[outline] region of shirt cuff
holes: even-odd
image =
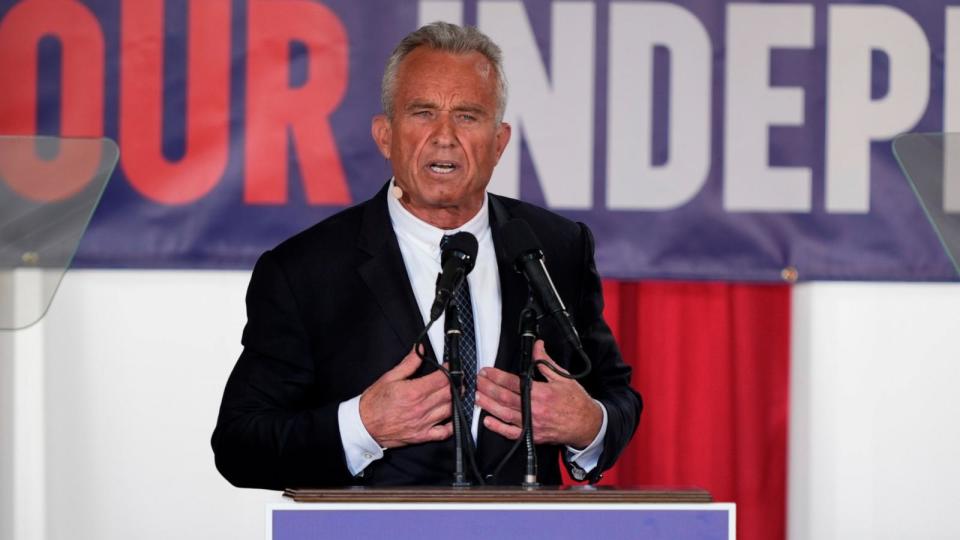
[[[353,476],[360,475],[369,464],[383,457],[384,451],[368,432],[362,422],[359,409],[360,395],[339,404],[338,411],[338,421],[341,440],[348,469]]]
[[[594,439],[586,448],[579,450],[566,445],[566,457],[568,462],[573,464],[584,472],[584,476],[596,467],[604,448],[603,442],[606,432],[608,424],[608,417],[606,409],[600,401],[594,400],[600,407],[602,411],[602,422],[598,433]]]

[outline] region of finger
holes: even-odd
[[[477,384],[478,393],[485,394],[494,400],[504,405],[512,408],[519,409],[521,402],[520,395],[504,387],[499,385],[485,377],[478,377]]]
[[[438,403],[429,409],[423,416],[424,424],[429,425],[437,424],[451,417],[452,415],[452,404],[449,400],[445,402]]]
[[[488,429],[503,436],[508,439],[515,440],[519,438],[522,431],[520,427],[506,423],[497,418],[488,415],[484,419],[484,426]]]
[[[451,402],[451,393],[448,387],[442,387],[427,394],[423,397],[422,402],[427,408],[429,410],[439,406],[448,406]]]
[[[431,393],[440,389],[445,389],[449,388],[449,380],[445,374],[439,370],[437,370],[429,374],[410,380],[414,388],[423,393]]]
[[[484,368],[479,371],[478,375],[486,378],[500,386],[504,387],[513,392],[518,394],[520,391],[520,379],[517,375],[495,368]]]
[[[488,395],[484,393],[478,392],[477,395],[476,403],[480,408],[497,417],[513,424],[520,425],[522,417],[519,407],[511,407],[499,402]]]
[[[565,373],[569,373],[557,364],[547,352],[545,346],[545,342],[542,340],[537,340],[534,345],[533,352],[533,358],[536,360],[543,360],[556,367],[561,371]]]
[[[568,374],[566,370],[559,366],[551,360],[546,359],[542,361],[548,364],[538,363],[537,366],[538,371],[546,378],[548,382],[555,382],[567,380],[569,379],[557,373],[554,369],[561,372],[561,373]]]
[[[422,361],[418,355],[412,349],[402,360],[399,364],[387,371],[380,379],[384,381],[395,381],[407,379],[418,369]]]
[[[424,441],[442,441],[452,436],[453,432],[453,428],[452,423],[441,424],[435,425],[426,430],[424,437]]]
[[[536,360],[545,362],[562,373],[569,374],[567,370],[561,367],[547,354],[543,340],[537,340],[534,345],[533,356]],[[566,379],[546,365],[542,363],[537,363],[537,369],[544,377],[551,381]]]
[[[545,342],[541,339],[537,339],[534,344],[532,354],[534,359],[543,359],[552,360],[546,351],[545,346]]]

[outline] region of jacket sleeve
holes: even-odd
[[[625,364],[611,331],[603,317],[604,303],[601,282],[594,259],[594,242],[592,234],[587,226],[580,223],[582,242],[582,274],[580,280],[580,294],[573,313],[585,352],[592,363],[591,373],[583,383],[586,390],[606,408],[608,416],[607,432],[604,438],[604,448],[597,465],[586,478],[593,482],[599,481],[602,473],[613,465],[632,437],[638,424],[642,408],[641,396],[631,387],[631,368]]]
[[[281,489],[293,487],[344,485],[353,480],[346,466],[338,425],[338,403],[317,402],[314,362],[309,339],[288,280],[272,252],[267,251],[259,260],[254,269],[246,296],[247,320],[242,339],[244,348],[226,384],[212,443],[217,468],[225,478],[238,487]]]

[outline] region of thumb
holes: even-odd
[[[545,342],[541,339],[537,339],[534,344],[532,355],[535,360],[542,359],[552,360],[547,353],[545,347]]]
[[[414,374],[422,362],[421,358],[416,354],[415,350],[411,350],[402,360],[402,361],[383,375],[381,379],[385,381],[395,381],[407,379]]]
[[[547,362],[556,369],[565,374],[568,374],[568,371],[557,365],[547,353],[545,349],[545,345],[543,340],[537,340],[534,345],[533,352],[533,358],[536,360],[542,360]],[[544,364],[537,364],[537,367],[540,373],[549,381],[554,381],[563,379],[563,377],[558,374]]]

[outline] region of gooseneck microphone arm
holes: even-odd
[[[539,333],[536,311],[531,307],[527,307],[521,312],[520,321],[520,344],[521,356],[520,360],[521,372],[521,399],[522,435],[526,448],[526,467],[522,486],[526,488],[536,487],[540,485],[537,479],[537,458],[535,452],[531,405],[531,392],[533,380],[533,348]]]
[[[466,487],[471,485],[464,472],[464,447],[463,442],[464,432],[463,419],[458,405],[462,391],[462,380],[463,374],[459,348],[462,331],[459,319],[459,311],[456,303],[450,302],[446,306],[444,327],[445,333],[445,360],[449,367],[449,374],[451,397],[451,403],[454,404],[453,425],[455,445],[455,465],[453,487]]]

